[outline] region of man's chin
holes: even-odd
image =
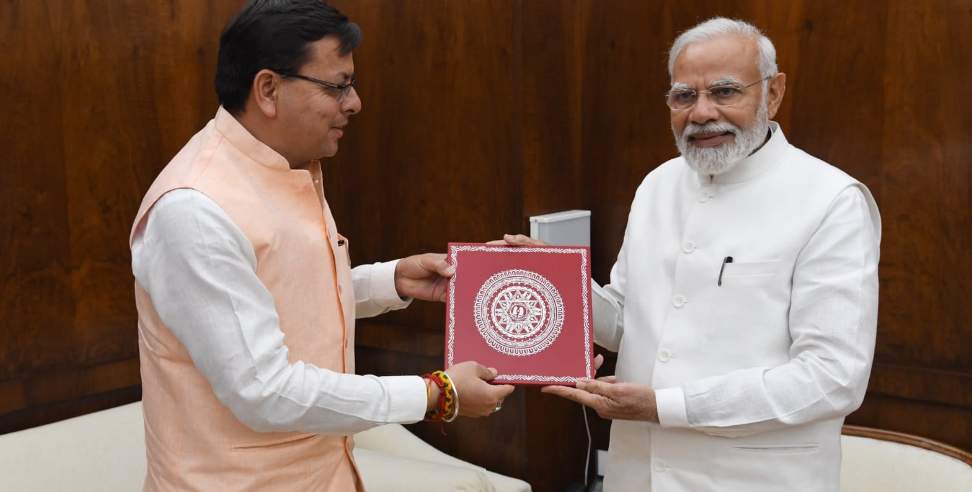
[[[711,175],[718,175],[727,171],[733,167],[736,161],[730,161],[731,156],[725,155],[715,156],[710,154],[717,154],[722,150],[722,146],[711,148],[690,148],[688,153],[682,154],[684,159],[691,169],[702,174]]]
[[[337,154],[338,150],[338,148],[336,144],[333,147],[325,149],[322,153],[321,157],[319,157],[319,160],[333,157]]]

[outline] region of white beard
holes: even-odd
[[[716,122],[699,125],[690,123],[686,126],[681,135],[676,134],[673,127],[677,147],[688,165],[698,173],[708,175],[717,175],[725,172],[747,157],[761,145],[765,139],[769,128],[767,101],[764,97],[757,112],[756,122],[749,128],[742,129],[728,122]],[[723,133],[732,132],[735,136],[732,142],[711,148],[705,148],[689,143],[689,137],[699,133]]]

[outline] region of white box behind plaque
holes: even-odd
[[[569,210],[530,217],[530,236],[553,245],[590,246],[590,224],[591,212],[587,210]]]

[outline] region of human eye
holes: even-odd
[[[331,82],[327,82],[322,84],[318,84],[322,92],[333,97],[340,97],[347,93],[351,85],[350,83],[339,84]]]
[[[696,94],[695,90],[675,90],[670,92],[670,98],[674,103],[679,104],[685,104],[690,103],[695,100]]]
[[[710,94],[718,100],[723,101],[729,101],[734,99],[738,96],[742,94],[741,90],[737,87],[733,86],[717,86],[719,87],[714,87],[709,90]]]
[[[347,79],[342,83],[338,84],[332,84],[331,89],[336,93],[343,96],[350,92],[351,88],[355,85],[355,79],[352,75],[352,77]]]

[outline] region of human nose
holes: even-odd
[[[342,102],[342,108],[345,113],[352,114],[356,114],[360,112],[362,108],[362,102],[355,87],[352,86]]]
[[[697,100],[690,110],[690,115],[689,115],[691,122],[701,124],[718,119],[719,115],[717,106],[711,99],[708,93],[703,92],[698,94]]]

